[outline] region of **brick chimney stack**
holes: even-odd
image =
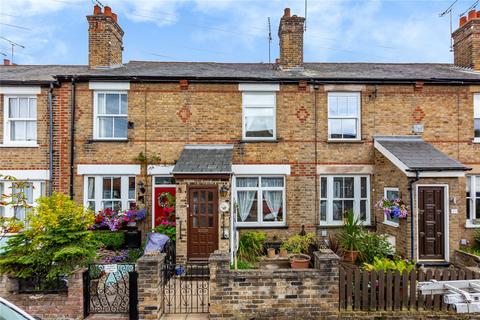
[[[471,68],[477,71],[480,71],[480,11],[473,10],[469,11],[467,16],[461,16],[458,29],[453,32],[452,37],[454,42],[453,46],[454,52],[454,64],[462,67]]]
[[[300,17],[295,15],[291,16],[290,8],[285,8],[284,13],[280,21],[278,32],[278,34],[280,41],[280,68],[284,70],[303,70],[303,43],[304,25],[305,17]]]
[[[89,56],[89,68],[110,67],[118,66],[122,64],[123,38],[124,33],[118,22],[117,15],[111,11],[111,7],[105,6],[103,14],[101,7],[95,4],[93,15],[86,16],[89,24],[89,49],[88,54]]]

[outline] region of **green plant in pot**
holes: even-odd
[[[361,245],[361,239],[363,234],[363,230],[362,226],[359,221],[354,215],[353,210],[348,210],[345,217],[344,222],[343,228],[339,234],[339,241],[344,253],[344,261],[355,262],[358,256]]]
[[[310,246],[316,242],[316,236],[314,232],[312,232],[305,235],[295,235],[289,238],[281,244],[281,249],[286,250],[293,255],[290,256],[290,264],[293,269],[299,269],[308,268],[310,263],[311,257],[307,254]]]

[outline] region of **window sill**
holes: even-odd
[[[260,140],[261,139],[257,140],[242,139],[240,142],[241,143],[278,143],[282,140],[278,139]]]
[[[34,144],[0,144],[0,148],[38,148],[39,146],[40,145],[36,143]]]
[[[480,228],[480,224],[473,224],[472,222],[468,221],[466,221],[465,226],[465,228],[470,229]]]
[[[342,144],[346,143],[351,144],[364,144],[365,142],[365,140],[341,140],[343,139],[334,140],[328,139],[327,142],[329,144]]]
[[[392,221],[385,220],[382,222],[384,225],[388,225],[389,226],[398,228],[399,227],[399,223],[392,222]]]
[[[254,225],[238,225],[237,223],[237,228],[240,229],[288,229],[288,225],[260,225],[262,224]]]
[[[316,225],[317,229],[326,229],[341,228],[345,225],[343,224],[319,224],[321,225]],[[367,224],[365,223],[361,225],[364,227],[368,227],[366,228],[372,227],[372,224],[370,223]]]
[[[480,138],[474,138],[472,141],[473,143],[478,144],[480,143]]]
[[[91,139],[86,141],[88,142],[86,143],[91,143],[106,142],[110,143],[113,142],[117,142],[122,143],[129,142],[129,139]]]

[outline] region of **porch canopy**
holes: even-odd
[[[415,177],[418,172],[419,177],[461,177],[465,175],[465,171],[471,170],[471,168],[467,167],[460,162],[450,157],[422,139],[420,136],[375,136],[374,141],[375,150],[377,150],[409,177]]]
[[[173,175],[178,176],[191,176],[196,175],[207,176],[229,176],[232,172],[232,165],[233,145],[200,145],[185,145],[179,159],[176,163],[172,171]]]

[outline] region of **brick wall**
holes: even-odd
[[[160,254],[144,255],[137,261],[136,269],[138,273],[138,302],[139,320],[143,320],[160,319],[163,313],[162,306],[163,296],[162,277],[163,279],[162,271],[165,255],[164,253]]]
[[[68,292],[57,294],[28,294],[18,293],[18,284],[16,280],[5,275],[0,275],[0,296],[24,310],[31,315],[39,317],[44,320],[62,319],[64,320],[83,319],[84,298],[83,293],[83,277],[84,269],[79,269],[70,276],[68,280]]]
[[[254,318],[261,319],[273,318],[277,319],[322,318],[335,315],[338,311],[339,306],[338,301],[339,284],[338,271],[338,257],[329,250],[325,250],[315,253],[315,269],[305,269],[301,270],[287,269],[270,270],[266,269],[250,270],[230,270],[228,254],[217,251],[209,258],[210,274],[210,319],[250,319]]]

